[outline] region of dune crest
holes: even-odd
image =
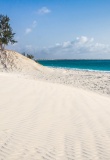
[[[3,71],[14,72],[23,72],[28,74],[32,74],[33,72],[40,71],[44,71],[45,66],[44,68],[43,66],[28,58],[22,55],[17,52],[9,50],[5,50],[1,52],[0,50],[0,71],[5,72]]]

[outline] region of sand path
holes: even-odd
[[[110,98],[108,97],[102,96],[92,92],[85,91],[80,89],[68,87],[63,85],[50,83],[28,79],[18,76],[14,76],[10,74],[0,73],[0,160],[110,160]]]

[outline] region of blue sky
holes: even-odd
[[[15,39],[19,42],[13,46],[9,45],[7,48],[15,50],[20,52],[24,52],[34,54],[36,58],[54,59],[59,58],[69,58],[67,59],[76,58],[85,58],[89,59],[94,58],[110,58],[110,0],[0,0],[0,14],[8,15],[10,18],[10,23],[13,29],[16,34]]]

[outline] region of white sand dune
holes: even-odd
[[[9,50],[5,50],[2,54],[0,51],[0,72],[6,72],[19,73],[20,75],[24,75],[29,77],[32,78],[46,81],[54,83],[58,83],[66,85],[68,85],[79,88],[82,88],[86,90],[90,90],[98,93],[101,94],[110,96],[110,73],[103,72],[99,72],[83,71],[77,70],[59,69],[45,67],[26,57],[14,51]]]
[[[42,72],[47,69],[45,68],[47,67],[43,67],[43,66],[28,58],[22,55],[17,52],[9,50],[4,50],[2,53],[0,50],[0,71],[5,72],[3,71],[10,72],[14,72],[27,74],[34,75],[40,71],[41,72]]]
[[[86,91],[79,89],[58,84],[54,84],[25,78],[19,75],[15,75],[7,73],[0,73],[0,160],[110,160],[110,98],[108,97],[102,96],[92,92]]]

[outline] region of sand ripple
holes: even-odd
[[[107,97],[99,95],[95,93],[86,91],[79,89],[64,86],[64,85],[48,83],[24,78],[20,76],[16,76],[11,74],[0,74],[0,160],[110,160],[110,99]]]

